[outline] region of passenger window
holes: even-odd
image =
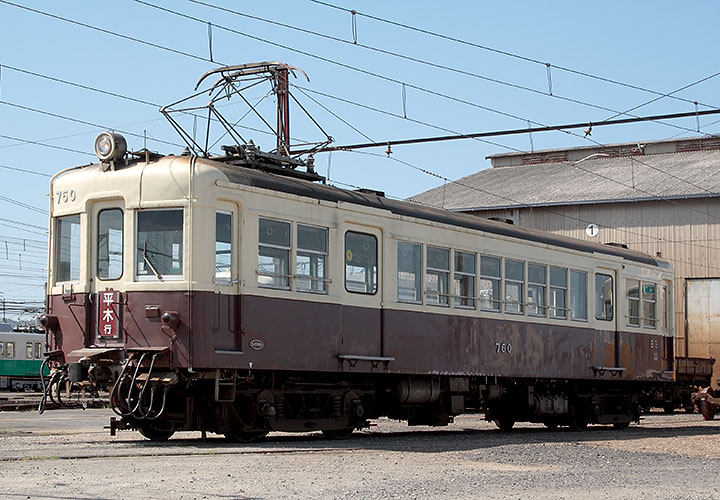
[[[611,276],[603,274],[595,274],[595,295],[596,319],[609,321],[613,319],[614,315],[613,292],[613,279]]]
[[[291,245],[291,226],[289,222],[260,218],[259,223],[258,282],[260,286],[289,289],[289,265]]]
[[[511,313],[523,313],[523,299],[524,295],[523,291],[524,281],[524,263],[520,261],[509,260],[505,259],[505,311]]]
[[[56,223],[55,243],[56,263],[56,268],[55,282],[76,281],[79,279],[80,271],[80,215],[71,215],[57,218]]]
[[[26,354],[26,359],[33,359],[33,343],[31,342],[27,342],[26,345],[26,349],[25,356]]]
[[[5,351],[7,359],[8,358],[14,358],[15,356],[15,343],[13,342],[8,342],[7,341]]]
[[[1,358],[5,357],[5,353],[4,342],[0,342],[0,358]]]
[[[474,253],[454,251],[454,305],[458,307],[467,308],[475,308],[475,291],[476,257]]]
[[[374,235],[349,231],[345,235],[345,287],[347,291],[356,293],[373,294],[377,293],[378,274],[377,251],[377,240]]]
[[[183,274],[183,209],[169,209],[167,210],[142,210],[137,212],[136,227],[136,274],[138,278],[175,279],[181,278]]]
[[[418,244],[402,242],[398,242],[397,257],[397,287],[398,301],[405,302],[422,303],[422,246]]]
[[[640,326],[640,299],[639,288],[640,284],[639,280],[631,279],[626,279],[626,294],[628,310],[627,315],[628,325],[633,326]]]
[[[566,299],[567,295],[567,268],[550,267],[550,286],[549,309],[551,317],[565,319],[567,315]]]
[[[99,279],[118,279],[122,276],[123,258],[123,212],[119,209],[107,209],[99,212],[98,217],[97,264],[97,274]]]
[[[587,273],[585,272],[571,270],[570,275],[570,314],[572,320],[587,320]]]
[[[327,273],[326,267],[327,257],[327,229],[323,228],[298,224],[297,229],[296,282],[296,290],[305,292],[326,293]]]
[[[216,211],[215,265],[215,280],[228,283],[232,279],[232,265],[233,261],[232,242],[232,213],[223,211]]]
[[[538,316],[546,316],[546,296],[545,298],[547,280],[546,271],[546,266],[537,264],[528,264],[528,310],[528,314]]]
[[[642,307],[642,321],[643,327],[656,329],[657,307],[656,309],[657,299],[657,285],[654,283],[649,283],[643,282],[641,291]]]
[[[500,289],[501,267],[501,262],[500,258],[482,255],[480,258],[480,273],[478,299],[481,309],[500,311]]]
[[[41,359],[42,357],[42,343],[37,342],[36,344],[35,342],[35,356],[33,356],[37,359]]]
[[[450,253],[449,249],[433,247],[427,246],[425,286],[426,303],[437,305],[449,305],[449,278],[450,264],[449,259]]]

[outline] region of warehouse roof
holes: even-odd
[[[720,196],[720,137],[681,139],[640,144],[636,143],[507,154],[490,156],[494,168],[487,169],[412,197],[412,201],[457,211],[471,211],[526,206],[547,206]]]

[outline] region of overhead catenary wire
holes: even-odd
[[[626,111],[619,111],[589,102],[552,93],[552,86],[549,82],[549,92],[483,75],[474,72],[445,65],[414,57],[362,43],[358,43],[323,33],[276,21],[248,14],[235,10],[218,6],[199,0],[186,0],[189,2],[239,16],[308,34],[341,43],[355,46],[378,53],[406,60],[431,67],[483,80],[492,83],[561,100],[572,103],[614,113],[614,117],[622,115],[633,116],[629,112],[650,103],[678,92],[696,84],[692,84],[648,102]],[[690,131],[694,130],[658,121],[658,123],[680,129]],[[404,96],[406,83],[401,82]],[[710,77],[704,78],[701,82],[719,75],[719,73]],[[548,63],[548,81],[550,82],[549,65]],[[141,0],[135,0],[136,2],[146,4]]]
[[[666,95],[662,92],[636,85],[582,71],[568,67],[540,60],[526,56],[461,39],[456,37],[435,32],[377,16],[342,7],[320,0],[309,0],[313,3],[341,11],[350,13],[354,16],[360,16],[380,22],[445,40],[483,50],[505,56],[547,67],[612,84],[635,90],[670,98],[688,103],[693,103],[693,100],[671,95]],[[701,106],[712,108],[716,108],[717,106],[707,104],[699,103]]]

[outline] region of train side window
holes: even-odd
[[[425,291],[426,304],[443,305],[449,305],[449,298],[450,250],[446,248],[441,248],[428,246],[426,258]]]
[[[296,290],[306,292],[327,293],[327,271],[326,267],[327,259],[327,250],[328,230],[324,228],[297,224],[297,233],[296,276],[295,280]]]
[[[5,347],[4,342],[0,342],[0,358],[1,358],[5,357]]]
[[[42,343],[38,342],[36,342],[35,345],[34,357],[37,359],[41,359],[42,357]]]
[[[215,280],[226,283],[232,280],[232,265],[233,261],[232,242],[232,226],[232,213],[224,211],[216,211],[216,215],[215,219],[216,223],[215,254]]]
[[[640,326],[640,295],[639,291],[640,285],[640,281],[635,279],[626,279],[626,294],[628,311],[627,312],[627,320],[629,326]]]
[[[136,276],[141,279],[181,279],[183,274],[183,228],[184,218],[182,209],[166,209],[156,210],[141,210],[137,212],[136,225]]]
[[[55,246],[56,273],[55,278],[55,282],[75,281],[79,280],[80,272],[80,239],[81,235],[80,228],[80,215],[63,216],[56,219]]]
[[[422,303],[422,245],[413,243],[403,242],[398,242],[397,257],[397,297],[399,302]]]
[[[473,253],[458,251],[454,251],[454,278],[453,282],[454,286],[454,306],[464,308],[475,308],[475,287],[476,265],[476,255]]]
[[[487,310],[500,311],[500,291],[501,269],[501,258],[481,255],[480,260],[480,273],[478,299],[481,308]]]
[[[612,276],[603,274],[595,274],[595,303],[596,311],[595,315],[596,319],[609,321],[613,319],[614,315],[613,292],[613,280]]]
[[[545,265],[528,263],[528,283],[527,288],[528,298],[528,314],[536,316],[546,316],[546,286],[547,282],[546,269]]]
[[[6,342],[5,347],[5,353],[7,358],[14,358],[15,356],[15,343],[13,342]]]
[[[101,210],[98,214],[97,264],[97,274],[99,279],[118,279],[122,276],[123,268],[123,212],[119,208]]]
[[[510,313],[523,314],[523,299],[524,295],[523,291],[524,281],[524,262],[505,259],[505,311]]]
[[[375,236],[370,234],[349,231],[345,233],[345,289],[349,292],[367,294],[371,295],[377,293],[378,273],[377,248],[377,240]]]
[[[260,218],[259,223],[258,275],[258,283],[260,286],[289,289],[289,268],[291,244],[291,222]]]
[[[587,321],[587,273],[585,272],[572,270],[570,272],[570,318],[573,320],[578,320]]]
[[[33,343],[31,342],[27,342],[26,345],[26,349],[25,353],[26,359],[33,359]]]
[[[656,328],[657,320],[657,285],[653,283],[642,282],[641,295],[642,309],[641,313],[642,317],[642,326],[648,328]]]
[[[567,296],[567,269],[551,266],[549,270],[550,286],[549,308],[550,316],[553,318],[565,319],[567,316],[567,304],[566,300]]]

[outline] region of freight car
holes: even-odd
[[[45,336],[42,332],[34,331],[8,331],[0,333],[0,389],[7,390],[41,390],[40,372],[45,350]]]
[[[480,412],[507,431],[519,420],[583,429],[590,423],[625,428],[640,416],[643,397],[673,382],[672,268],[664,261],[620,246],[596,244],[390,199],[370,190],[351,191],[325,185],[315,172],[289,164],[285,156],[261,152],[252,145],[226,147],[224,156],[126,154],[123,137],[105,132],[95,142],[100,162],[62,172],[51,179],[51,214],[47,312],[41,319],[50,341],[48,358],[58,376],[51,378],[76,387],[91,384],[111,388],[111,403],[120,418],[112,421],[112,429],[132,428],[153,440],[167,439],[177,430],[205,430],[247,442],[271,431],[318,431],[340,439],[381,416],[405,420],[411,425],[445,425],[461,413]]]

